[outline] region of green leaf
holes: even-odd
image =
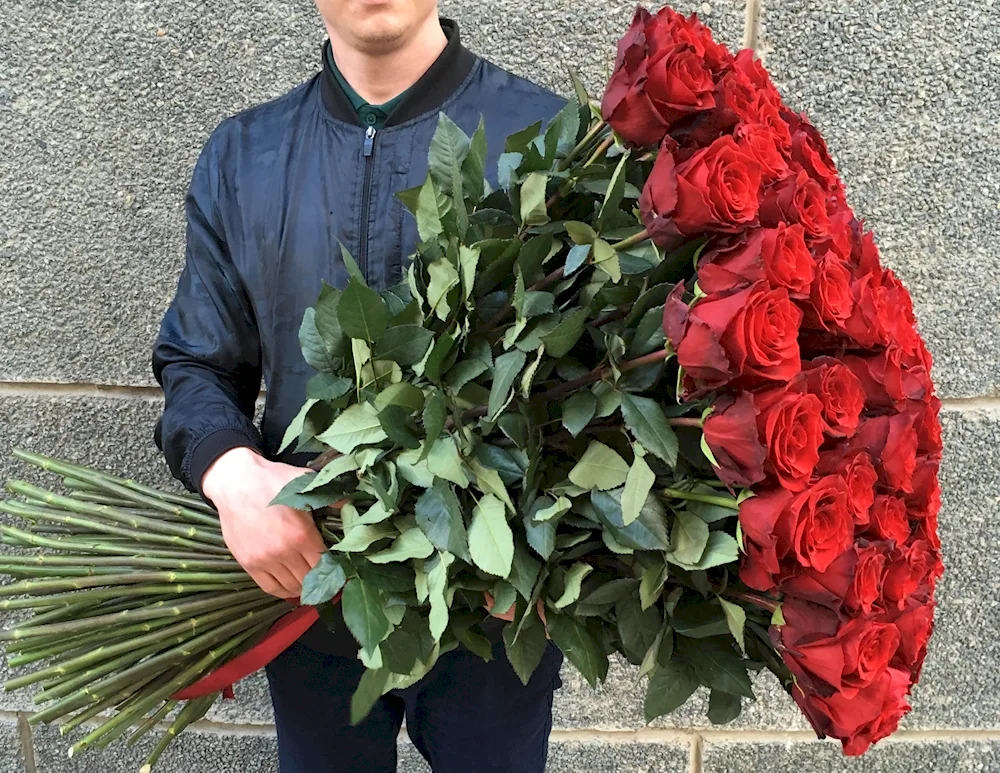
[[[428,168],[435,181],[446,195],[453,193],[453,180],[462,174],[462,165],[470,150],[470,139],[454,121],[441,111],[436,130],[431,140],[428,158]]]
[[[584,222],[574,221],[565,221],[563,224],[575,245],[590,245],[598,238],[598,234],[590,225]]]
[[[715,523],[730,517],[734,517],[738,514],[738,510],[722,506],[702,503],[693,501],[687,503],[686,507],[692,513],[696,515],[709,524]],[[729,499],[735,504],[736,500],[727,496],[726,491],[712,491],[712,495],[718,497],[723,497]]]
[[[378,414],[379,421],[384,431],[392,442],[406,449],[415,449],[421,446],[420,440],[408,426],[407,413],[404,409],[396,405],[389,405]]]
[[[448,482],[439,478],[432,484],[416,502],[415,511],[417,523],[432,544],[440,550],[449,552],[471,564],[467,536],[460,503]]]
[[[603,231],[612,214],[618,211],[624,197],[626,182],[626,177],[630,155],[627,151],[622,157],[612,177],[597,220],[595,224],[598,231]]]
[[[750,678],[745,663],[733,647],[731,639],[717,638],[706,638],[696,643],[692,642],[685,645],[683,651],[684,658],[690,663],[701,683],[713,689],[734,695],[750,698],[754,697]]]
[[[364,559],[356,563],[359,577],[371,586],[387,594],[405,594],[415,589],[415,570],[410,566],[399,564],[375,565]]]
[[[555,609],[563,609],[579,599],[583,580],[593,571],[593,567],[585,563],[575,563],[570,567],[565,576],[563,593],[554,603]]]
[[[354,382],[347,378],[334,376],[328,373],[316,373],[307,384],[307,395],[309,399],[332,402],[337,400],[349,392],[354,386]]]
[[[494,377],[488,404],[488,420],[495,420],[509,403],[513,395],[513,386],[527,359],[527,355],[520,351],[512,351],[496,358],[494,369]]]
[[[429,625],[431,635],[436,642],[440,640],[441,636],[448,626],[449,614],[449,606],[447,592],[448,568],[453,560],[453,556],[448,553],[440,553],[428,562],[428,595],[430,606]]]
[[[453,391],[458,392],[468,383],[477,378],[488,370],[488,364],[482,360],[476,359],[470,359],[459,362],[449,370],[446,379],[448,385]]]
[[[424,357],[434,337],[433,332],[420,325],[400,325],[387,329],[374,348],[374,356],[379,359],[386,359],[394,361],[402,366],[409,366],[421,361]]]
[[[444,394],[441,390],[435,389],[431,394],[425,405],[422,416],[426,439],[420,459],[426,459],[443,431],[446,421],[446,406]]]
[[[684,567],[690,569],[704,570],[718,566],[737,562],[739,555],[739,545],[734,537],[724,531],[714,531],[710,533],[708,543],[702,556],[696,565]]]
[[[440,258],[429,265],[427,270],[430,277],[427,293],[428,303],[432,311],[440,320],[447,320],[451,310],[447,297],[450,291],[460,284],[460,278],[457,270],[448,258]]]
[[[385,538],[396,535],[397,531],[393,526],[383,525],[357,525],[350,529],[340,542],[332,546],[332,550],[343,552],[362,552],[370,547],[373,543]]]
[[[400,382],[388,386],[375,397],[374,403],[376,411],[380,412],[390,405],[395,405],[401,407],[408,413],[412,414],[423,409],[424,405],[424,396],[421,390],[407,382]]]
[[[388,438],[379,421],[377,407],[368,403],[359,403],[349,407],[340,414],[328,430],[316,437],[322,442],[343,454],[351,454],[358,446],[378,443]]]
[[[601,523],[620,545],[640,550],[668,550],[669,544],[666,529],[664,512],[658,500],[654,497],[647,498],[639,517],[629,525],[624,524],[620,501],[621,489],[607,492],[595,491],[591,493],[591,501],[594,506],[594,510]]]
[[[557,522],[553,520],[541,522],[534,522],[530,512],[524,515],[523,520],[524,530],[529,546],[543,559],[548,560],[555,549]]]
[[[659,403],[653,399],[623,393],[621,406],[626,425],[642,446],[672,467],[676,467],[679,446],[676,434],[669,425]]]
[[[570,510],[572,506],[572,502],[566,496],[559,496],[553,504],[539,509],[534,515],[535,522],[542,522],[559,517]]]
[[[590,98],[586,88],[583,83],[578,70],[574,67],[570,66],[568,69],[570,77],[574,87],[577,100],[580,106],[587,107],[590,102]]]
[[[554,329],[542,337],[549,355],[554,358],[564,357],[572,349],[583,334],[589,312],[583,308],[578,308],[564,317]]]
[[[389,319],[389,313],[384,301],[380,295],[352,277],[338,304],[337,316],[344,334],[350,337],[373,343],[377,341],[386,329]]]
[[[531,597],[542,566],[540,562],[532,557],[526,544],[518,537],[515,541],[515,547],[511,570],[508,580],[517,590],[523,598],[527,599]]]
[[[485,163],[487,156],[487,141],[485,123],[481,117],[479,125],[471,140],[468,153],[462,165],[463,187],[468,196],[477,201],[483,197],[485,182]]]
[[[627,526],[637,519],[655,482],[656,477],[643,457],[637,454],[628,472],[622,497],[622,506],[623,522]]]
[[[308,364],[321,373],[333,373],[338,371],[342,360],[350,352],[349,341],[341,329],[337,315],[340,293],[324,285],[321,296],[315,307],[306,309],[299,332],[299,340],[304,358]]]
[[[590,391],[582,390],[571,395],[562,405],[562,424],[574,437],[578,436],[594,417],[598,401]]]
[[[545,140],[546,158],[565,157],[575,145],[580,126],[580,114],[579,105],[569,101],[564,107],[552,120],[546,129]]]
[[[713,690],[710,695],[709,706],[707,716],[713,725],[724,725],[733,721],[741,714],[741,700],[739,696],[717,690]]]
[[[672,625],[677,634],[690,638],[702,639],[729,633],[729,626],[724,612],[720,606],[706,602],[697,603],[682,603],[678,605],[673,614]]]
[[[468,534],[469,548],[473,562],[482,570],[495,576],[506,578],[510,574],[514,551],[513,533],[506,520],[506,512],[503,502],[491,494],[485,494],[474,510]]]
[[[480,250],[461,245],[459,249],[459,261],[462,277],[462,283],[464,290],[465,301],[469,301],[474,289],[479,258],[480,258]]]
[[[637,681],[650,674],[657,664],[657,657],[663,641],[664,636],[673,635],[667,625],[658,634],[652,645],[647,651],[640,665],[636,678]]]
[[[420,642],[416,635],[404,629],[400,628],[392,632],[380,646],[380,650],[385,668],[394,673],[401,674],[409,674],[415,666],[420,653]]]
[[[466,647],[469,651],[478,656],[486,662],[492,662],[493,654],[492,644],[489,639],[469,628],[452,628],[460,643]]]
[[[692,668],[676,658],[672,658],[666,665],[661,665],[654,671],[649,683],[645,700],[644,712],[647,723],[659,717],[671,713],[684,704],[694,693],[700,684]]]
[[[585,264],[590,256],[592,249],[590,244],[584,244],[572,247],[567,255],[564,268],[564,277],[569,277]]]
[[[542,126],[542,121],[538,121],[524,129],[508,136],[504,148],[506,152],[518,152],[525,151],[533,140],[538,136]]]
[[[313,490],[305,491],[316,480],[317,474],[307,472],[288,482],[269,503],[270,506],[282,505],[299,510],[312,510],[328,505],[335,499],[341,498],[340,494],[333,494]]]
[[[444,370],[450,354],[454,346],[455,340],[454,336],[447,332],[441,334],[425,360],[423,374],[430,380],[438,383]]]
[[[297,415],[289,424],[284,434],[278,453],[281,454],[302,434],[307,416],[309,412],[318,401],[314,399],[307,399]]]
[[[627,578],[620,578],[604,583],[591,592],[578,603],[574,613],[578,615],[598,615],[608,611],[620,600],[634,594],[638,584],[638,580]]]
[[[498,470],[484,465],[474,458],[470,458],[467,463],[476,477],[478,486],[482,492],[493,495],[504,504],[509,512],[514,513],[515,508]]]
[[[663,305],[648,311],[641,319],[636,328],[627,353],[629,358],[635,358],[663,348],[665,344],[665,335],[663,329]]]
[[[318,564],[312,568],[303,580],[300,601],[302,605],[316,606],[328,602],[342,590],[346,582],[346,575],[342,565],[332,556],[328,553],[323,553]]]
[[[612,246],[602,239],[597,239],[593,245],[594,263],[611,277],[612,281],[617,282],[621,281],[622,275],[618,253]]]
[[[491,613],[498,615],[502,615],[508,612],[515,605],[517,598],[517,591],[509,582],[502,580],[498,580],[495,584],[492,593],[494,601]]]
[[[782,605],[778,604],[773,613],[771,619],[771,626],[780,627],[786,625],[782,610]]]
[[[549,222],[546,205],[546,188],[548,180],[547,175],[533,171],[527,177],[521,187],[520,193],[521,197],[520,210],[522,224],[529,226],[543,225]]]
[[[503,636],[507,658],[521,682],[526,685],[539,664],[548,646],[545,629],[532,605],[526,612],[520,625],[508,624],[503,630]]]
[[[357,726],[366,718],[387,687],[390,673],[388,669],[383,668],[375,670],[366,669],[351,699],[350,716],[351,726]]]
[[[354,637],[370,656],[389,631],[389,622],[383,611],[384,600],[377,590],[359,578],[353,578],[347,582],[343,590],[341,605],[345,622]]]
[[[596,489],[602,491],[618,487],[625,483],[629,470],[629,466],[619,454],[609,447],[598,441],[591,441],[583,456],[570,472],[568,477],[571,482],[583,488],[590,490]]]
[[[361,270],[357,262],[342,242],[338,242],[340,247],[341,258],[351,279],[355,280],[363,285],[367,287],[367,283],[365,279],[364,274]]]
[[[464,469],[461,457],[453,437],[447,435],[436,443],[427,457],[428,468],[433,475],[451,482],[463,488],[467,487],[470,481]]]
[[[743,654],[746,655],[745,639],[746,611],[739,605],[728,601],[720,597],[717,597],[725,614],[729,629]]]
[[[638,665],[644,655],[654,642],[663,626],[663,621],[659,608],[654,606],[644,610],[639,599],[633,594],[617,602],[615,611],[618,630],[624,647],[631,661]]]
[[[378,564],[407,561],[413,559],[426,559],[433,553],[433,546],[421,530],[417,528],[412,528],[399,535],[388,549],[365,556],[368,561]]]
[[[419,237],[424,242],[430,242],[444,233],[443,218],[452,210],[452,202],[439,188],[432,177],[428,176],[418,195],[416,218]]]
[[[672,551],[671,558],[684,565],[695,565],[699,562],[705,551],[709,540],[709,526],[699,518],[685,511],[680,511],[676,516],[671,536]]]
[[[548,614],[547,619],[547,627],[553,641],[593,688],[606,678],[609,665],[608,659],[601,642],[590,633],[581,621],[571,615],[557,614]]]
[[[644,611],[655,604],[659,598],[668,576],[668,568],[666,564],[658,560],[644,570],[639,589],[641,606]]]

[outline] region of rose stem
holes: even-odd
[[[591,128],[585,136],[567,155],[561,162],[559,166],[559,171],[564,171],[569,168],[572,163],[588,149],[597,138],[607,125],[604,120],[600,120]]]
[[[667,423],[672,426],[679,427],[692,427],[701,429],[705,426],[701,419],[692,417],[681,417],[679,418],[671,418],[667,420]]]
[[[667,488],[662,493],[669,498],[693,501],[717,506],[736,511],[739,511],[739,506],[731,499],[675,489]]]
[[[643,229],[643,230],[615,244],[613,248],[617,251],[623,251],[649,239],[650,237],[647,230]]]

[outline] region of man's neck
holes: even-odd
[[[436,16],[432,16],[405,44],[397,49],[383,53],[371,53],[354,48],[328,28],[335,61],[342,75],[358,94],[370,104],[377,105],[384,104],[408,89],[433,65],[447,45],[447,38]]]

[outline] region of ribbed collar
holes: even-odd
[[[459,27],[455,21],[441,18],[441,26],[448,40],[446,47],[437,59],[418,81],[405,92],[402,99],[389,115],[385,125],[389,127],[400,124],[435,110],[441,106],[467,78],[478,58],[461,44]],[[330,41],[325,41],[323,48],[323,69],[321,77],[322,96],[325,107],[334,118],[352,124],[361,126],[356,109],[340,84],[330,65],[332,58],[329,53]]]

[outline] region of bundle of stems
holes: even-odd
[[[166,492],[96,470],[23,451],[14,451],[16,458],[62,477],[66,492],[60,493],[21,481],[8,481],[6,490],[17,497],[0,501],[0,511],[25,522],[24,528],[0,523],[0,540],[16,550],[0,553],[0,573],[16,580],[0,587],[0,611],[27,610],[31,613],[0,634],[11,668],[32,667],[4,683],[4,690],[39,689],[33,700],[41,708],[28,718],[29,724],[60,722],[63,735],[86,724],[86,732],[69,750],[70,756],[89,748],[103,747],[127,733],[130,745],[169,719],[163,736],[153,748],[141,770],[148,773],[171,741],[187,726],[203,717],[221,693],[181,702],[171,697],[252,646],[291,606],[261,591],[226,549],[217,513],[197,496]],[[321,524],[327,532],[338,525],[333,517]]]

